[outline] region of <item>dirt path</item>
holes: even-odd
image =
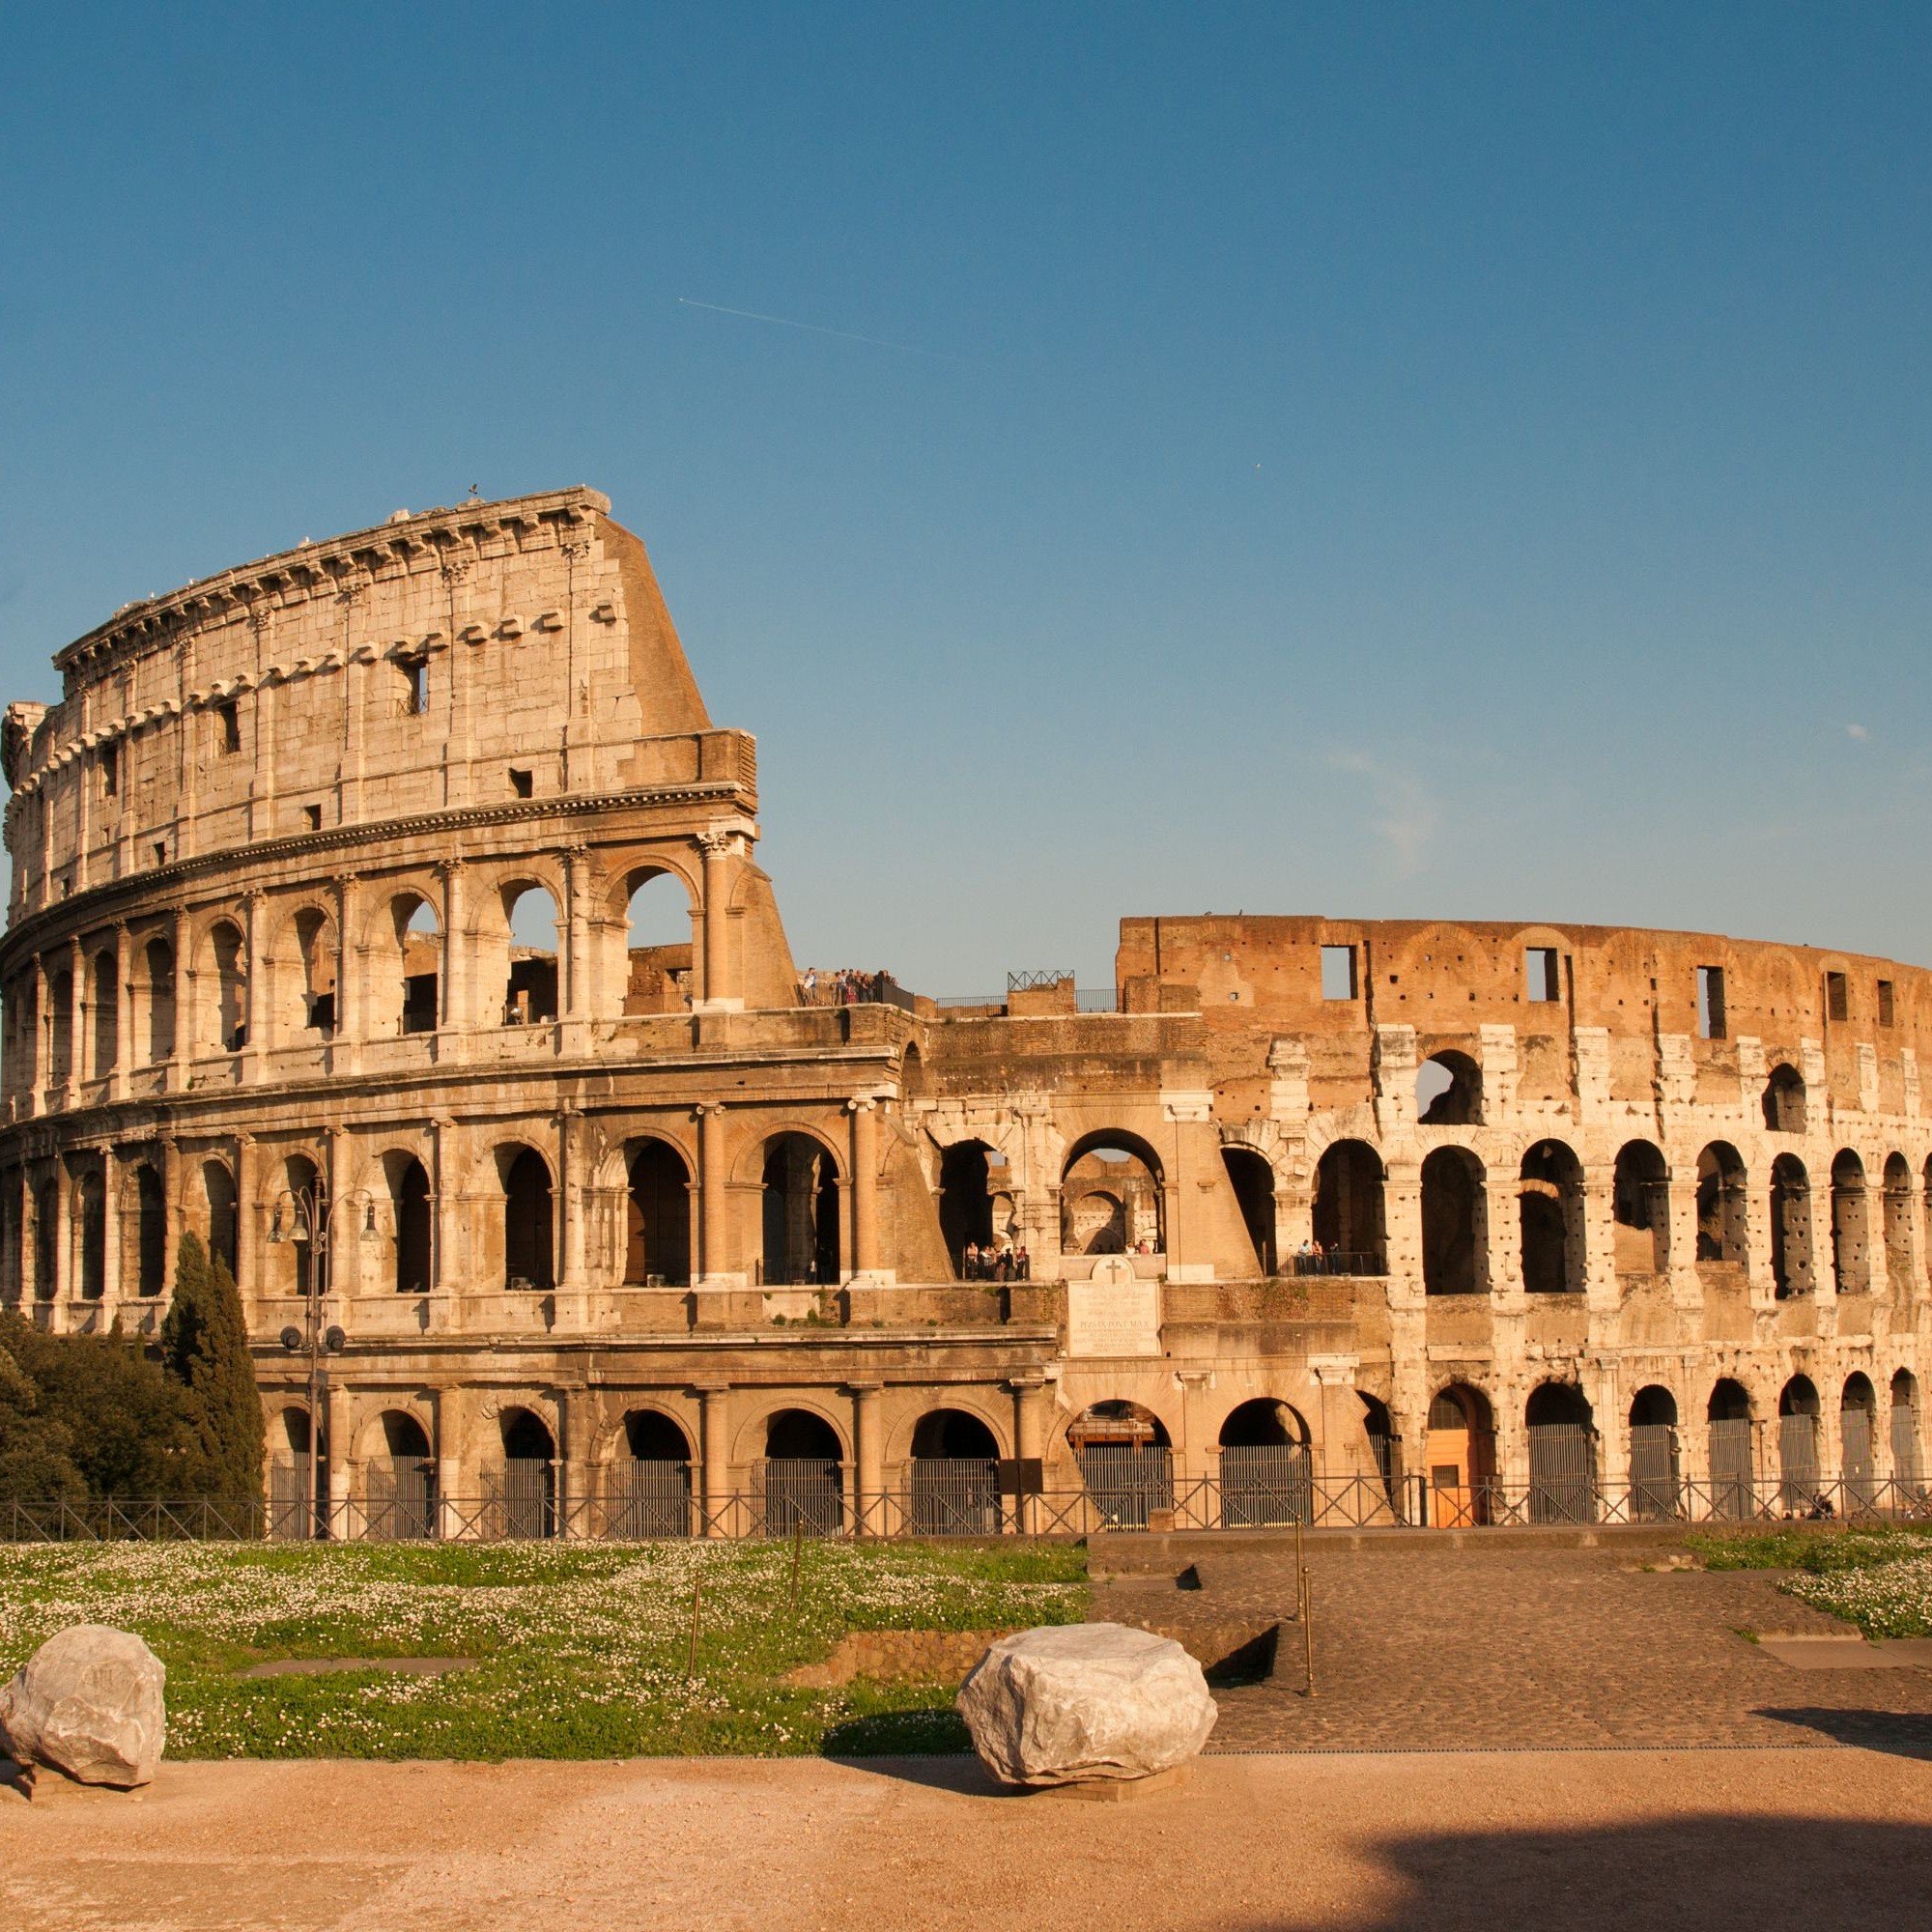
[[[1908,1923],[1932,1892],[1932,1764],[1913,1755],[1821,1747],[1782,1750],[1221,1757],[1204,1761],[1184,1788],[1122,1805],[992,1795],[969,1760],[857,1766],[810,1760],[479,1765],[327,1763],[172,1765],[140,1801],[64,1788],[30,1804],[0,1792],[0,1917],[16,1927],[157,1932],[233,1926],[441,1932],[441,1928],[700,1927],[715,1931],[917,1927],[1248,1932],[1286,1927],[1447,1928],[1712,1926],[1829,1928]]]

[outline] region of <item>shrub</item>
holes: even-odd
[[[240,1295],[226,1262],[217,1255],[212,1263],[192,1231],[184,1234],[179,1246],[173,1302],[161,1331],[161,1357],[167,1373],[185,1392],[192,1451],[192,1489],[199,1494],[231,1498],[257,1498],[263,1492],[266,1430]]]

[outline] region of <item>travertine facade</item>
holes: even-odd
[[[327,1492],[350,1511],[425,1463],[446,1513],[536,1463],[554,1502],[630,1493],[636,1463],[688,1462],[714,1523],[764,1487],[766,1459],[830,1458],[866,1521],[905,1502],[916,1460],[1042,1459],[1049,1489],[1080,1487],[1068,1428],[1094,1403],[1094,1439],[1167,1439],[1178,1481],[1213,1476],[1225,1448],[1307,1441],[1317,1480],[1373,1495],[1426,1477],[1451,1512],[1473,1480],[1527,1481],[1538,1426],[1585,1426],[1605,1492],[1654,1479],[1655,1430],[1675,1426],[1673,1483],[1726,1476],[1708,1423],[1752,1423],[1776,1477],[1779,1408],[1821,1413],[1806,1484],[1918,1482],[1918,1379],[1928,1317],[1928,1122],[1917,1057],[1931,1011],[1925,973],[1868,958],[1672,932],[1244,918],[1124,921],[1114,1011],[1077,1011],[1070,984],[1036,986],[984,1009],[805,1003],[768,878],[758,869],[754,741],[710,723],[639,543],[580,490],[398,518],[131,606],[59,654],[60,702],[11,706],[3,732],[14,897],[1,942],[0,1283],[49,1326],[156,1325],[183,1226],[231,1253],[253,1319],[278,1460],[305,1443],[310,1309],[332,1330],[323,1416]],[[642,888],[689,906],[690,943],[631,946],[631,904]],[[967,1240],[1028,1249],[1030,1281],[959,1282]],[[512,927],[530,893],[554,902],[555,948]]]

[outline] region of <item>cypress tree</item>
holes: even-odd
[[[205,1495],[254,1500],[263,1493],[265,1426],[240,1294],[225,1260],[217,1256],[211,1262],[194,1232],[184,1233],[179,1245],[174,1298],[160,1336],[165,1370],[186,1392],[198,1465],[195,1485]]]

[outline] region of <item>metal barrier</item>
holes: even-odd
[[[1296,1276],[1384,1277],[1387,1271],[1385,1255],[1371,1251],[1332,1251],[1321,1254],[1290,1255],[1280,1272]]]
[[[1932,1522],[1932,1490],[1917,1480],[1833,1481],[1788,1505],[1780,1479],[1676,1480],[1674,1487],[1636,1473],[1616,1490],[1596,1481],[1480,1484],[1433,1491],[1423,1476],[1318,1478],[1292,1468],[1179,1481],[1150,1457],[1130,1467],[1122,1460],[1096,1470],[1093,1488],[1014,1494],[1001,1492],[997,1463],[915,1463],[903,1491],[852,1500],[838,1463],[766,1463],[757,1489],[707,1499],[693,1492],[687,1465],[664,1463],[646,1484],[561,1499],[549,1483],[491,1483],[482,1496],[336,1498],[315,1504],[227,1500],[0,1502],[0,1543],[317,1540],[338,1541],[648,1541],[688,1536],[735,1540],[795,1536],[890,1538],[1043,1536],[1075,1538],[1122,1529],[1249,1532],[1280,1527],[1462,1529],[1552,1524],[1730,1526],[1802,1521]]]

